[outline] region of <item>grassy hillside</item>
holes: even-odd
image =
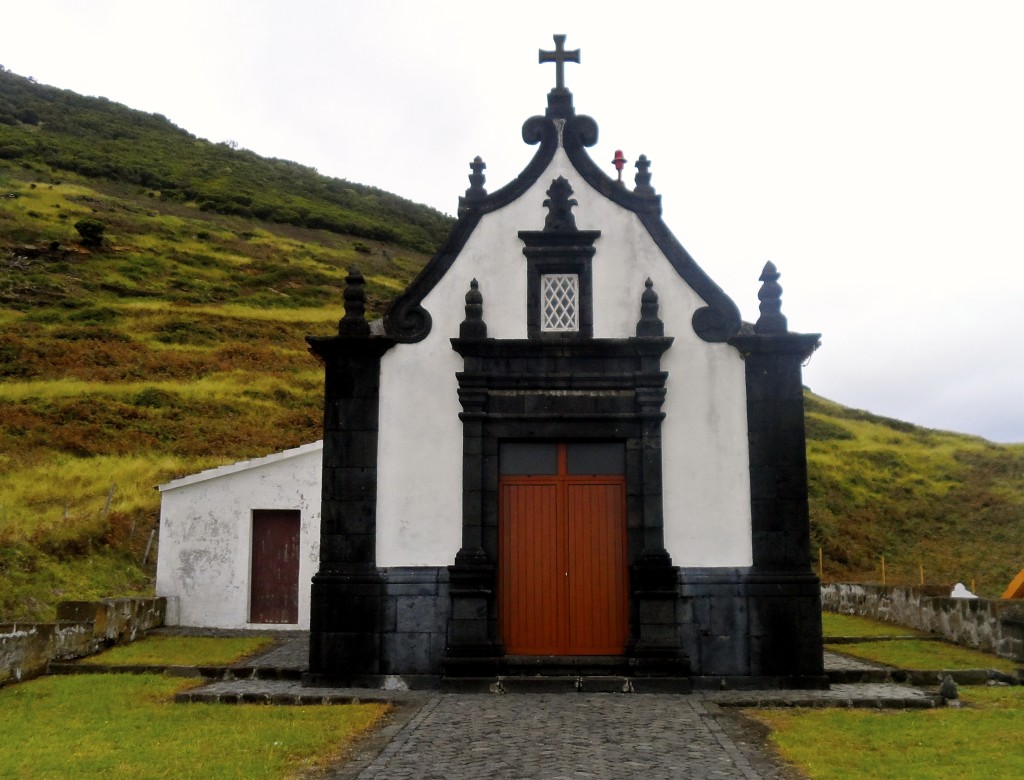
[[[923,566],[927,584],[975,583],[980,594],[996,598],[1024,564],[1024,445],[997,445],[976,437],[926,429],[845,407],[807,393],[806,412],[813,546],[823,548],[825,579],[876,581],[881,579],[881,556],[885,557],[888,582],[917,583]]]
[[[414,276],[451,222],[439,214],[378,190],[319,176],[310,169],[195,139],[164,119],[0,74],[0,620],[50,616],[56,600],[142,592],[151,587],[154,551],[145,557],[158,516],[157,483],[205,468],[302,444],[320,437],[321,370],[306,350],[305,334],[329,334],[342,314],[341,286],[348,265],[358,263],[368,278],[369,306],[375,315]],[[808,396],[808,422],[814,540],[824,548],[826,578],[860,576],[878,580],[877,558],[884,553],[892,575],[915,577],[920,560],[930,582],[976,581],[980,591],[994,596],[1024,562],[1024,447],[997,446],[972,438],[918,429]],[[91,241],[74,226],[85,219],[101,223],[102,237]]]
[[[376,312],[409,282],[448,230],[450,218],[380,190],[320,176],[311,169],[196,139],[167,120],[0,72],[0,552],[0,620],[47,616],[56,601],[150,589],[156,550],[146,551],[159,514],[156,484],[192,471],[305,443],[319,437],[322,375],[306,348],[305,335],[331,333],[342,313],[341,289],[347,268],[357,262],[367,276],[370,311]],[[84,219],[100,223],[102,235],[90,243],[75,226]]]
[[[305,335],[331,333],[343,312],[340,293],[347,267],[357,261],[367,276],[371,309],[377,310],[409,281],[427,257],[418,251],[332,233],[217,214],[140,194],[132,188],[33,165],[29,168],[0,161],[0,514],[0,616],[22,618],[46,613],[55,599],[147,589],[153,566],[141,566],[158,514],[157,483],[192,471],[305,443],[320,437],[322,371],[306,350]],[[106,227],[102,245],[85,248],[72,225],[84,216],[100,220]]]
[[[319,175],[314,169],[284,160],[262,158],[229,142],[211,143],[174,126],[164,116],[136,111],[103,98],[84,97],[70,91],[42,85],[0,68],[0,158],[33,166],[39,164],[90,178],[121,182],[145,189],[148,196],[165,201],[192,204],[205,211],[278,222],[392,243],[430,253],[447,233],[451,220],[436,211],[375,188]]]

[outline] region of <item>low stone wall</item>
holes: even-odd
[[[1024,662],[1024,602],[1018,600],[954,599],[930,589],[848,583],[822,583],[822,608],[827,611],[864,616],[915,628],[937,634],[952,642],[1018,661]]]
[[[92,654],[112,645],[130,642],[141,637],[147,630],[163,625],[166,606],[164,598],[125,598],[121,599],[107,599],[97,602],[62,602],[57,609],[57,621],[53,623],[0,623],[0,685],[33,677],[43,673],[50,661],[72,659]]]

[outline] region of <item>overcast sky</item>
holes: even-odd
[[[491,192],[516,176],[536,149],[521,142],[521,123],[544,109],[555,68],[537,64],[538,48],[552,49],[552,33],[567,33],[567,49],[581,48],[582,64],[565,66],[577,112],[593,116],[601,131],[593,159],[605,165],[620,147],[630,162],[646,153],[669,227],[700,264],[737,303],[745,319],[756,320],[758,275],[766,259],[779,266],[790,330],[822,333],[822,346],[805,370],[805,382],[816,392],[841,403],[927,426],[976,434],[995,441],[1024,443],[1024,3],[1011,1],[705,2],[434,2],[395,0],[188,0],[34,0],[4,5],[0,37],[0,65],[38,81],[159,113],[200,137],[307,164],[325,174],[377,186],[453,215],[474,155],[482,155]]]

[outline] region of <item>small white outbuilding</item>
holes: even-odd
[[[158,486],[161,493],[160,539],[156,587],[157,595],[168,598],[168,624],[236,629],[249,628],[309,629],[310,581],[317,568],[319,553],[322,440],[293,449],[193,474]]]

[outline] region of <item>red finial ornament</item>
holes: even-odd
[[[621,183],[622,179],[622,172],[625,165],[628,162],[625,158],[622,150],[616,150],[612,162],[618,174],[617,181]]]

